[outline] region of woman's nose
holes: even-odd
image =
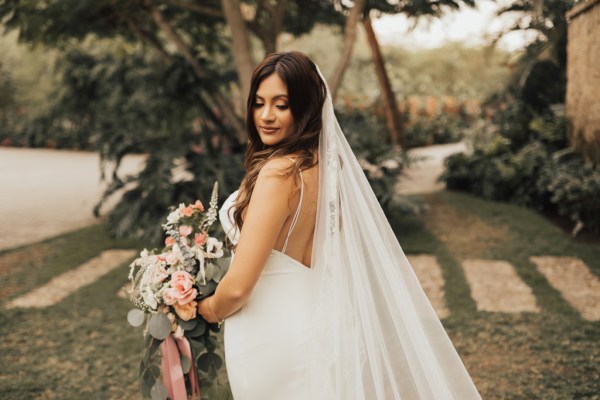
[[[261,119],[265,121],[270,121],[274,120],[274,116],[272,111],[272,107],[265,105],[261,113]]]

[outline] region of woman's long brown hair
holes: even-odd
[[[309,168],[319,162],[314,160],[314,154],[318,151],[319,137],[322,126],[322,109],[326,94],[326,87],[319,74],[315,65],[307,55],[300,52],[293,51],[273,53],[267,56],[256,68],[253,73],[247,104],[247,117],[246,122],[248,134],[248,143],[244,163],[246,174],[241,183],[237,198],[233,206],[235,210],[233,215],[235,223],[241,231],[243,220],[242,216],[249,203],[256,181],[259,172],[269,158],[294,154],[298,162],[291,163],[289,168],[282,172],[282,177],[288,177],[293,173],[295,185],[298,186],[297,171]],[[273,146],[264,145],[256,129],[254,118],[254,107],[256,99],[256,93],[261,82],[273,73],[277,73],[287,86],[289,106],[294,120],[295,129],[292,134]]]

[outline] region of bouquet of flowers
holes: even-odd
[[[199,200],[192,204],[180,204],[177,208],[171,207],[166,223],[162,225],[167,236],[162,251],[144,249],[138,258],[131,263],[129,277],[132,283],[130,298],[136,308],[130,310],[127,316],[129,323],[136,328],[144,324],[145,352],[140,364],[141,390],[144,397],[150,397],[154,400],[173,400],[188,399],[188,394],[194,399],[200,399],[200,386],[207,387],[209,395],[214,395],[226,389],[215,384],[217,372],[223,361],[215,352],[217,341],[211,332],[219,332],[219,325],[209,323],[197,314],[197,302],[203,298],[211,295],[229,267],[223,258],[223,243],[216,238],[209,235],[209,230],[217,218],[217,197],[218,185],[215,181],[208,212]],[[156,355],[158,348],[163,359],[159,365]]]

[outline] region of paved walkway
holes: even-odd
[[[92,152],[44,149],[10,148],[0,147],[0,187],[2,191],[0,198],[0,250],[7,249],[44,240],[97,222],[92,213],[93,208],[99,199],[105,187],[100,181],[99,158],[98,153]],[[443,170],[443,159],[448,155],[465,149],[463,142],[454,144],[436,145],[413,149],[409,154],[428,157],[407,171],[407,176],[399,181],[398,192],[402,194],[427,193],[443,189],[444,185],[435,181]],[[142,169],[146,156],[126,156],[121,165],[121,174],[130,174]],[[116,203],[121,195],[117,194],[103,207],[102,214]]]
[[[404,195],[421,194],[439,191],[445,189],[445,183],[435,182],[444,170],[443,162],[446,157],[455,153],[467,151],[467,145],[463,142],[435,145],[411,149],[408,153],[411,156],[422,157],[426,157],[423,161],[419,161],[415,166],[406,170],[406,174],[399,181],[396,188],[396,192]]]
[[[36,242],[68,232],[97,222],[92,213],[93,208],[99,199],[104,187],[100,182],[99,154],[91,152],[39,149],[10,148],[0,147],[0,189],[2,194],[0,198],[0,250]],[[143,166],[145,156],[127,156],[120,167],[124,174],[133,173]],[[112,207],[120,196],[116,194],[102,210]]]

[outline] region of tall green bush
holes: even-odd
[[[513,148],[512,141],[498,132],[489,135],[474,142],[472,153],[468,155],[463,153],[452,155],[445,160],[446,171],[441,177],[450,189],[467,191],[487,199],[511,202],[545,211],[554,212],[569,219],[574,225],[574,233],[584,228],[596,233],[600,232],[600,167],[586,162],[567,146],[567,121],[565,117],[548,116],[535,118],[529,126],[531,134],[526,143],[520,148]]]

